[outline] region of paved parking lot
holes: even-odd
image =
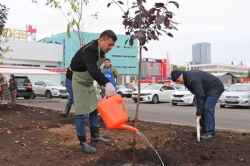
[[[141,119],[166,123],[172,123],[184,125],[195,125],[196,121],[195,118],[195,114],[196,108],[193,106],[174,106],[170,103],[160,103],[156,104],[148,103],[140,103],[139,110],[139,119]],[[226,129],[250,131],[250,108],[232,107],[234,108],[220,108],[217,103],[216,110],[216,128]],[[63,110],[65,106],[67,99],[53,99],[37,98],[29,100],[18,99],[18,103],[35,106],[53,109]],[[130,98],[123,98],[123,101],[128,110],[128,117],[135,117],[136,103]],[[98,99],[101,100],[100,96],[98,94]],[[74,107],[73,110],[74,112]]]

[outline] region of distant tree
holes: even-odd
[[[84,39],[84,35],[85,34],[81,33],[85,31],[84,20],[85,22],[84,15],[84,11],[89,3],[91,1],[87,0],[47,0],[47,2],[45,5],[49,6],[52,8],[58,9],[61,10],[62,13],[66,19],[68,23],[67,26],[67,37],[70,38],[71,36],[70,31],[72,30],[77,34],[79,43],[79,47],[82,47],[85,43]],[[61,2],[59,1],[63,1],[64,4],[68,4],[69,8],[70,6],[70,11],[66,14],[64,13],[62,9]],[[97,19],[98,17],[97,11],[91,15],[92,18]]]
[[[0,4],[0,36],[2,36],[2,33],[7,19],[9,8],[8,8],[4,5]]]
[[[184,66],[180,66],[178,67],[177,65],[173,65],[173,70],[177,70],[186,71],[186,67]]]
[[[248,70],[248,73],[247,78],[250,78],[250,70]]]
[[[237,77],[236,79],[236,83],[241,83],[242,81],[242,79]]]
[[[134,43],[134,39],[139,41],[139,53],[138,84],[138,99],[140,98],[140,81],[141,75],[142,53],[142,49],[148,51],[146,44],[147,43],[152,40],[158,40],[162,33],[167,35],[170,37],[174,37],[169,31],[178,29],[173,25],[178,24],[172,20],[174,13],[167,9],[168,4],[172,4],[179,9],[179,4],[174,1],[167,1],[165,4],[161,2],[157,2],[152,6],[147,9],[146,6],[146,0],[138,0],[130,1],[126,0],[126,7],[123,6],[125,2],[121,1],[111,0],[111,2],[107,4],[108,8],[112,4],[116,4],[121,10],[123,14],[122,17],[122,23],[125,28],[125,34],[129,36],[125,43],[126,45],[128,42],[131,47]],[[137,127],[138,118],[139,102],[140,100],[137,100],[136,110],[135,117],[135,127]],[[137,164],[136,163],[135,154],[135,135],[134,133],[133,156],[133,165]]]
[[[8,8],[4,5],[0,4],[0,65],[1,64],[3,63],[2,60],[3,59],[6,57],[4,55],[8,52],[9,48],[9,46],[5,47],[7,48],[2,48],[1,46],[5,44],[8,40],[8,36],[7,34],[3,34],[4,27],[7,19],[9,8]]]

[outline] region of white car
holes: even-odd
[[[170,96],[171,96],[173,92],[178,91],[175,88],[167,85],[161,84],[152,84],[145,87],[141,90],[140,97],[140,101],[142,101],[151,102],[155,104],[159,102],[170,102]],[[138,91],[134,91],[132,95],[132,100],[135,102],[137,102],[138,96]]]
[[[196,104],[196,102],[194,94],[193,94],[184,86],[180,86],[182,87],[178,88],[178,91],[174,92],[171,96],[171,101],[172,105],[182,104],[183,105],[191,105],[195,106]]]
[[[219,104],[221,108],[225,108],[225,106],[250,106],[250,84],[234,84],[230,86],[222,93],[222,94],[219,99]]]
[[[131,97],[133,92],[134,92],[134,90],[126,88],[125,86],[121,85],[120,84],[116,90],[118,95],[119,94],[121,97]]]
[[[66,88],[58,83],[50,80],[41,80],[39,81],[34,81],[32,85],[33,85],[32,87],[34,92],[34,96],[45,97],[46,99],[50,99],[54,97],[63,98],[68,98],[68,94]]]

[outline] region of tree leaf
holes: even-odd
[[[148,12],[148,16],[153,15],[151,14],[155,14],[154,13],[156,9],[157,8],[151,8]]]
[[[170,33],[167,33],[168,36],[172,37],[174,36]]]
[[[125,4],[121,1],[118,1],[118,3],[123,5]]]
[[[157,8],[161,7],[164,7],[164,3],[155,3],[155,7],[159,7]]]
[[[107,6],[109,8],[111,4],[112,3],[108,3]]]
[[[169,17],[165,17],[164,22],[165,27],[169,27],[170,22],[168,18]]]
[[[133,35],[132,35],[129,41],[129,45],[132,46],[133,46],[134,43],[133,39]]]
[[[127,44],[128,40],[128,38],[125,42],[125,46]]]
[[[173,1],[169,1],[169,3],[173,3],[177,8],[179,8],[179,4],[177,2]]]
[[[171,19],[173,18],[173,13],[169,11],[167,13],[166,11],[166,16]]]
[[[148,51],[148,48],[145,46],[143,46],[143,49],[146,51]]]
[[[129,35],[130,35],[130,32],[128,31],[124,34]]]

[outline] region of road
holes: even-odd
[[[192,125],[194,126],[196,122],[195,117],[195,110],[196,110],[194,106],[179,106],[181,105],[174,106],[170,103],[160,103],[156,104],[146,103],[140,103],[139,108],[139,119],[143,119],[143,120],[160,122],[165,123],[170,123],[184,125]],[[216,111],[215,115],[216,119],[216,125],[217,129],[226,129],[244,131],[250,132],[250,108],[238,107],[232,107],[220,108],[218,104],[216,106]],[[18,103],[26,104],[28,105],[48,108],[55,109],[63,110],[67,99],[51,99],[37,98],[32,100],[18,100]],[[135,117],[136,103],[133,102],[131,98],[123,98],[123,102],[127,108],[129,117]],[[98,97],[99,101],[101,99]]]

